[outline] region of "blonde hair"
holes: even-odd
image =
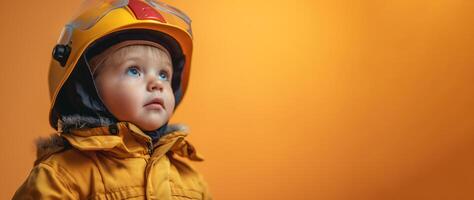
[[[172,65],[171,61],[171,57],[168,51],[162,46],[156,43],[148,41],[136,40],[132,40],[119,43],[110,47],[103,52],[98,55],[93,57],[89,62],[89,66],[92,74],[95,79],[103,68],[104,63],[111,59],[114,60],[120,59],[131,52],[136,51],[139,49],[144,48],[146,54],[152,55],[151,57],[156,58],[160,65]]]

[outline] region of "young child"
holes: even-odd
[[[143,1],[135,0],[99,1],[89,1],[76,19],[66,25],[59,42],[54,49],[50,69],[49,82],[51,95],[50,124],[59,132],[48,139],[39,140],[38,145],[37,160],[27,179],[14,195],[13,199],[158,199],[162,200],[183,199],[211,199],[205,182],[200,175],[182,159],[186,158],[195,161],[202,161],[202,158],[185,138],[187,134],[184,126],[168,124],[170,118],[186,92],[192,52],[192,35],[189,18],[177,9],[155,0]]]

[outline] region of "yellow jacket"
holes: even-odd
[[[178,157],[185,157],[194,161],[202,161],[202,157],[198,155],[195,149],[185,138],[187,133],[181,130],[173,130],[162,137],[159,141],[152,145],[151,138],[145,134],[133,124],[128,122],[119,122],[114,126],[75,130],[59,135],[52,136],[47,143],[39,144],[37,159],[34,167],[26,180],[14,195],[13,199],[155,199],[164,200],[187,199],[211,199],[205,182],[200,174]]]

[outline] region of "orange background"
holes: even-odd
[[[190,139],[207,158],[206,162],[195,164],[208,180],[215,199],[422,199],[474,199],[474,25],[474,2],[467,0],[434,0],[360,1],[347,0],[319,1],[311,0],[237,1],[205,0],[195,1],[166,1],[191,15],[195,37],[195,46],[189,91],[172,121],[187,123],[191,131]],[[79,4],[79,0],[5,1],[0,2],[1,30],[0,34],[1,78],[0,199],[8,199],[26,178],[34,160],[33,139],[53,133],[48,124],[49,98],[47,84],[47,74],[50,55],[61,30]]]

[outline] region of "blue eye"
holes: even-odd
[[[159,76],[160,79],[162,80],[169,81],[170,77],[169,79],[169,74],[165,71],[160,71]]]
[[[129,75],[135,77],[139,77],[141,75],[139,69],[136,68],[138,67],[132,66],[134,67],[129,67],[127,70],[127,75]]]

